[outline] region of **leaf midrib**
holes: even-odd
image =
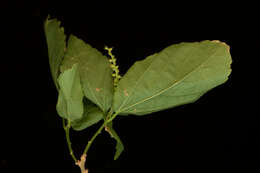
[[[173,96],[168,96],[171,97],[182,97],[194,95],[200,95],[204,92],[197,92],[195,93],[183,95]],[[136,113],[140,113],[150,111],[155,111],[159,109],[160,107],[161,109],[160,105],[159,107],[153,107],[153,109],[148,109],[140,111],[141,112],[136,111]],[[132,111],[127,109],[131,108],[130,107],[130,106],[126,108],[125,107],[124,112],[126,110],[130,112],[134,112],[132,109]]]

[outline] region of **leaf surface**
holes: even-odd
[[[62,90],[59,90],[58,99],[57,103],[56,108],[58,115],[62,117],[63,118],[68,119],[69,115],[68,117],[67,106],[67,100],[66,102],[64,94]]]
[[[68,46],[67,51],[61,66],[61,72],[71,67],[73,64],[78,63],[79,65],[79,69],[82,86],[84,94],[86,97],[101,108],[104,113],[111,107],[113,95],[113,84],[112,73],[109,62],[107,57],[103,56],[98,50],[85,43],[83,41],[72,35],[71,35],[68,42]]]
[[[105,128],[108,133],[109,133],[111,137],[115,139],[117,141],[116,148],[116,152],[114,158],[114,160],[118,159],[119,155],[120,156],[124,149],[124,146],[121,140],[113,128],[112,122],[111,122],[107,124],[106,128]]]
[[[58,100],[57,107],[57,111],[60,116],[67,119],[72,121],[81,118],[83,114],[84,109],[83,100],[84,95],[81,86],[78,68],[78,64],[74,64],[71,69],[68,69],[62,73],[60,75],[58,79],[58,83],[60,87]]]
[[[103,119],[104,116],[102,111],[94,104],[90,101],[86,99],[85,98],[84,105],[84,113],[81,119],[76,120],[71,122],[71,125],[73,129],[78,131],[83,130],[89,127]]]
[[[56,87],[57,89],[59,88],[58,85],[57,80],[59,73],[60,65],[64,56],[66,45],[65,41],[66,37],[64,33],[64,28],[62,27],[60,27],[60,21],[59,21],[56,19],[51,19],[50,21],[49,17],[45,22],[44,26],[47,43],[48,49],[49,62],[52,76],[53,79]]]
[[[132,114],[137,115],[143,115],[196,101],[200,97],[209,90],[225,82],[231,72],[230,66],[232,61],[229,51],[229,47],[224,43],[217,41],[201,41],[203,42],[187,43],[183,43],[170,46],[160,52],[150,56],[144,60],[136,62],[128,71],[119,82],[119,83],[114,95],[113,111],[122,115]]]

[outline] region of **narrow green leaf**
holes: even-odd
[[[116,152],[114,158],[114,160],[118,159],[119,155],[120,156],[124,149],[124,146],[122,142],[117,134],[113,128],[112,122],[108,123],[105,129],[110,135],[110,136],[116,140],[117,141],[116,148]]]
[[[57,80],[59,73],[59,67],[64,56],[66,45],[65,41],[66,37],[64,33],[64,28],[62,27],[60,27],[60,22],[56,19],[51,19],[47,18],[44,25],[45,32],[47,43],[48,49],[49,61],[51,72],[55,85],[57,89],[59,88],[58,85]]]
[[[78,131],[83,130],[89,127],[103,119],[104,116],[102,111],[94,104],[90,101],[86,99],[84,99],[84,113],[82,118],[71,122],[71,125],[73,129]]]
[[[83,114],[84,109],[83,100],[84,95],[81,86],[78,68],[78,64],[74,64],[71,69],[68,69],[62,73],[60,75],[58,79],[58,83],[60,87],[58,100],[57,107],[57,111],[61,117],[65,118],[72,121],[81,118]]]
[[[231,72],[230,66],[232,61],[229,51],[229,47],[224,43],[217,41],[201,41],[203,42],[187,43],[183,43],[170,46],[158,53],[150,56],[144,60],[135,63],[123,77],[119,82],[118,86],[115,92],[114,99],[113,110],[118,113],[124,115],[131,114],[142,115],[185,104],[190,103],[195,101],[205,93],[211,89],[225,82]]]
[[[109,62],[107,57],[103,56],[99,51],[87,44],[83,41],[72,35],[71,35],[68,42],[68,46],[67,51],[61,66],[61,72],[71,67],[73,64],[78,63],[79,65],[79,69],[82,86],[84,94],[86,97],[101,108],[104,113],[111,107],[113,94],[113,84],[112,73]]]

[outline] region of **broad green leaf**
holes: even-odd
[[[61,68],[61,72],[71,67],[73,64],[78,63],[79,67],[80,77],[84,94],[86,97],[101,108],[104,113],[111,107],[113,94],[113,84],[112,73],[109,62],[107,57],[103,56],[99,51],[87,44],[83,41],[72,35],[71,35],[68,42],[68,46]]]
[[[61,117],[65,118],[72,121],[81,118],[83,114],[84,109],[83,100],[84,95],[81,86],[78,68],[78,64],[74,64],[71,68],[72,69],[68,69],[62,73],[60,75],[58,79],[58,83],[60,87],[58,100],[57,107],[57,111]]]
[[[62,27],[60,27],[60,22],[55,19],[51,19],[51,21],[48,17],[44,25],[46,38],[47,42],[48,49],[49,61],[51,72],[55,85],[57,89],[59,88],[58,85],[57,80],[59,73],[60,66],[62,59],[63,59],[66,46],[66,45],[65,41],[66,37],[64,33],[64,28]]]
[[[84,113],[82,118],[71,122],[71,125],[73,129],[78,131],[83,130],[89,127],[103,119],[104,116],[102,111],[94,104],[90,101],[86,99],[84,99]]]
[[[211,89],[225,82],[231,72],[231,57],[229,51],[229,47],[224,43],[217,41],[201,41],[203,42],[187,43],[183,43],[170,46],[160,52],[150,56],[144,60],[136,62],[123,77],[119,82],[118,86],[115,92],[114,98],[113,111],[122,115],[133,114],[138,115],[142,115],[185,104],[190,103],[195,101],[205,93]]]
[[[59,115],[63,118],[68,119],[67,104],[67,100],[66,102],[64,94],[62,90],[59,90],[58,100],[57,103],[56,108],[58,115]]]
[[[112,122],[111,122],[107,124],[105,128],[105,130],[109,133],[111,137],[115,139],[117,141],[116,148],[116,152],[114,157],[114,161],[115,160],[120,156],[124,149],[124,146],[122,142],[117,134],[113,128]]]

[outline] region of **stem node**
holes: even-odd
[[[76,162],[76,166],[77,165],[80,167],[81,173],[88,173],[88,169],[85,168],[86,156],[88,155],[84,154],[80,157],[82,158]]]

